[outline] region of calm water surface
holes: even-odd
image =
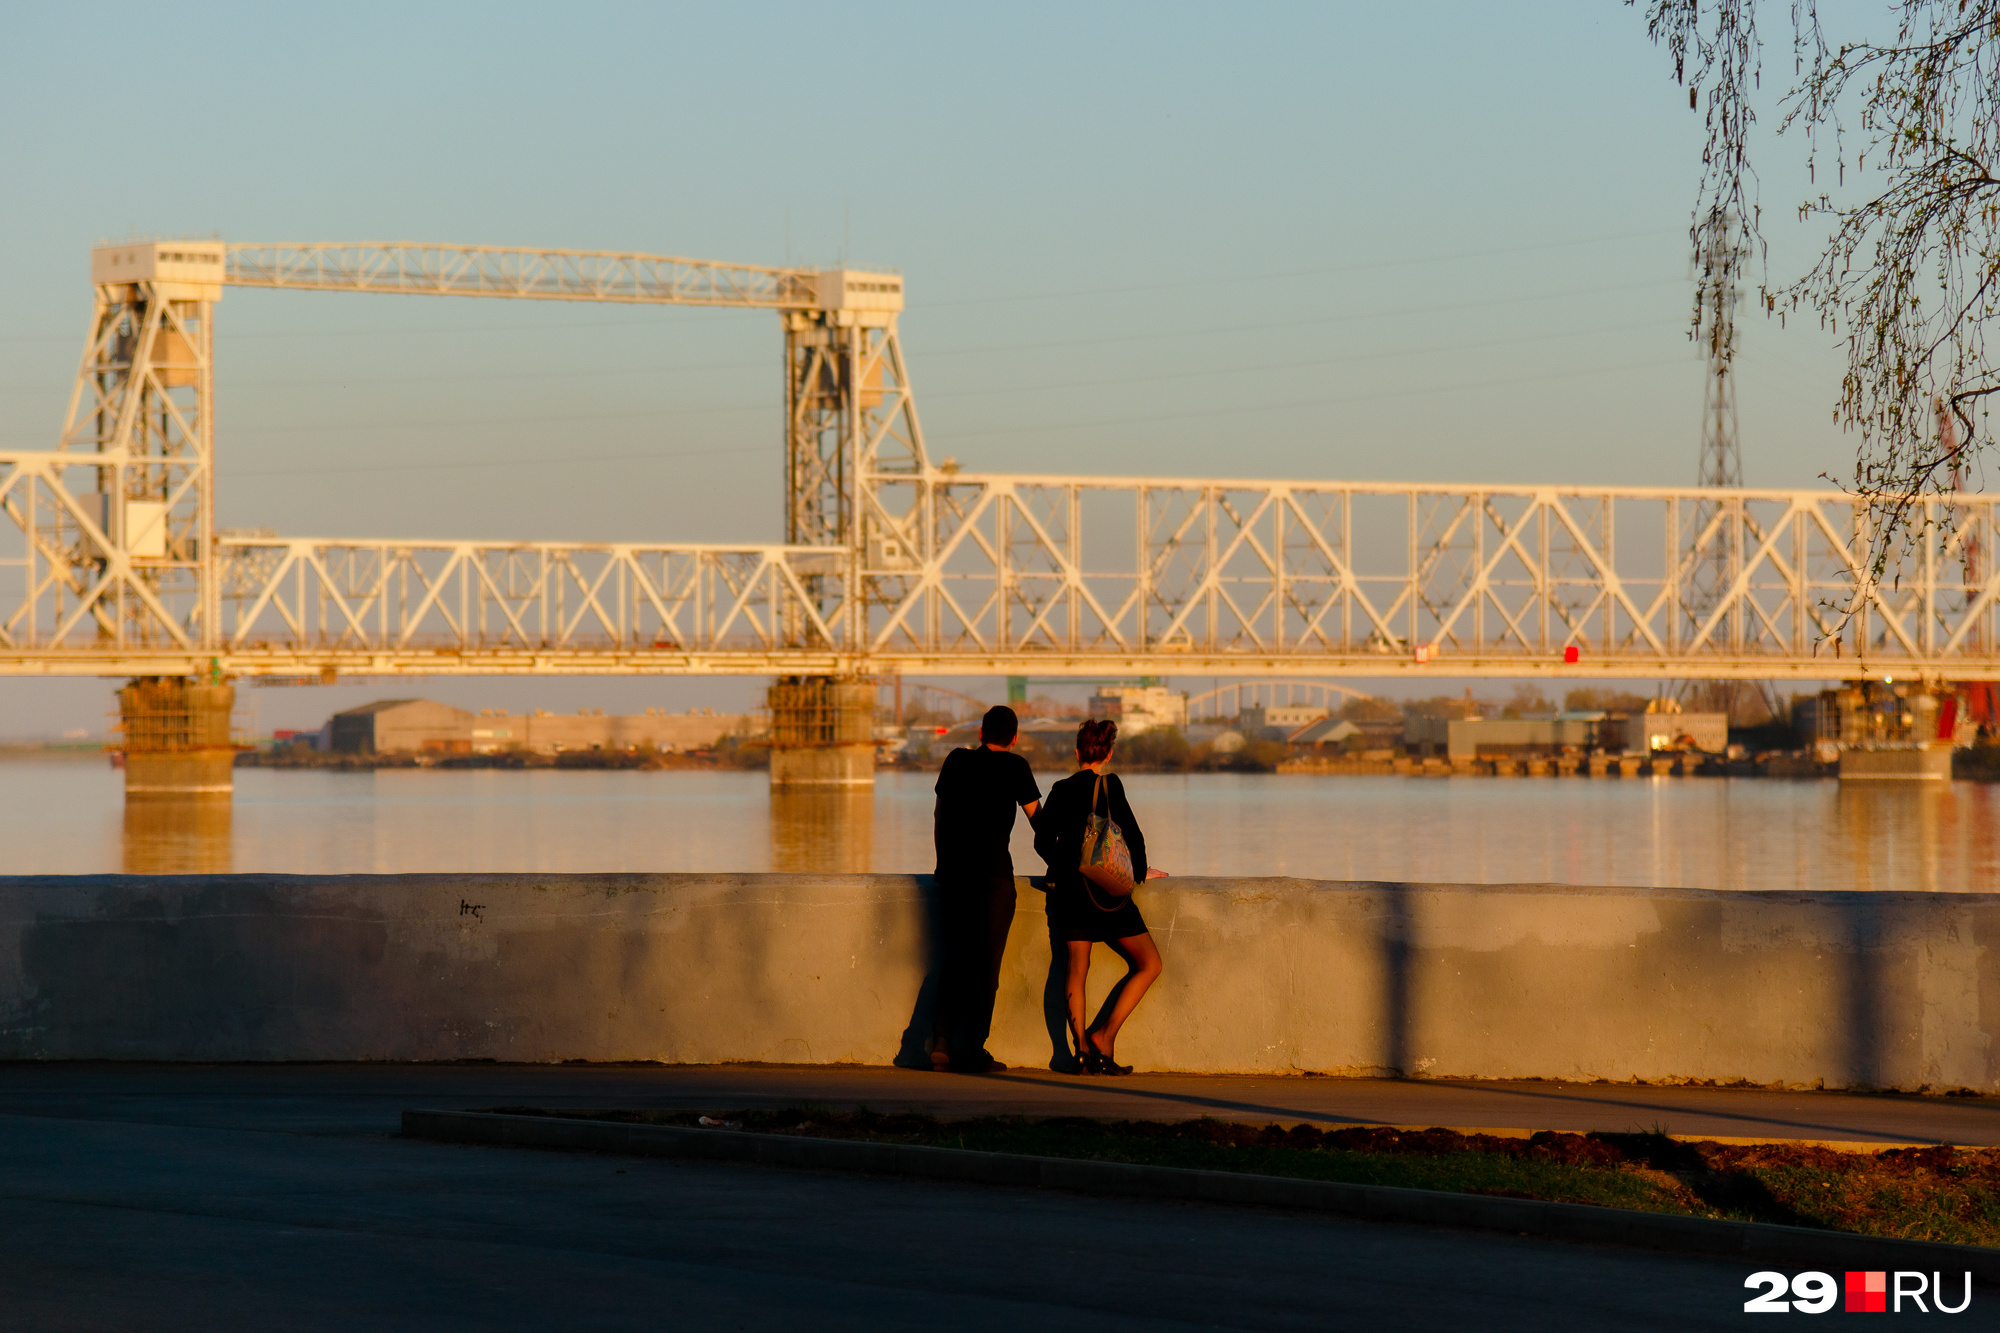
[[[1126,780],[1154,862],[1175,873],[1476,883],[1528,882],[1747,889],[2000,890],[2000,788],[1960,783],[1941,788],[1746,779],[1435,779],[1238,775],[1134,776]],[[771,794],[761,772],[238,771],[234,805],[197,810],[123,803],[120,775],[99,760],[0,760],[0,873],[251,871],[303,872],[516,871],[927,871],[931,865],[931,775],[884,772],[872,793]],[[1014,853],[1022,873],[1041,872],[1021,824]]]

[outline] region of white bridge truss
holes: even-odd
[[[1218,720],[1238,717],[1246,708],[1291,706],[1302,704],[1320,707],[1331,714],[1349,698],[1370,698],[1366,691],[1345,687],[1332,682],[1286,679],[1236,682],[1189,695],[1186,701],[1190,720]]]
[[[2000,605],[1994,500],[1944,495],[1915,502],[1910,549],[1871,578],[1877,511],[1843,493],[971,475],[928,461],[896,328],[903,283],[895,275],[767,269],[647,256],[423,246],[251,246],[161,242],[102,248],[92,256],[98,303],[68,422],[55,450],[0,455],[0,674],[263,676],[517,673],[1507,676],[2000,679]],[[341,540],[215,533],[212,528],[212,318],[221,285],[769,307],[781,312],[786,338],[787,543],[734,545]]]

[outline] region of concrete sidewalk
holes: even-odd
[[[1544,1082],[1473,1083],[1292,1077],[1135,1075],[1127,1078],[1083,1078],[1030,1069],[967,1077],[861,1066],[437,1065],[191,1065],[15,1063],[0,1066],[0,1113],[239,1127],[250,1110],[272,1128],[312,1132],[393,1132],[404,1108],[458,1109],[515,1106],[723,1110],[814,1103],[959,1116],[1009,1114],[1175,1120],[1207,1116],[1247,1122],[1448,1126],[1463,1129],[1661,1131],[1725,1138],[2000,1145],[2000,1097],[1938,1097]]]

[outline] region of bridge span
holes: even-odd
[[[107,243],[91,252],[94,309],[66,421],[53,450],[0,452],[0,674],[159,677],[370,674],[740,674],[823,679],[886,674],[1589,677],[2000,680],[2000,598],[1993,499],[1967,494],[1911,501],[1910,543],[1873,569],[1883,509],[1840,492],[983,474],[930,458],[897,328],[905,287],[898,273],[783,269],[647,255],[400,244],[246,245],[209,240]],[[758,307],[776,312],[784,335],[784,541],[735,544],[469,541],[290,537],[215,530],[214,324],[225,286],[523,299]]]
[[[218,535],[189,573],[214,587],[215,622],[160,614],[167,598],[145,553],[76,552],[97,539],[93,514],[59,488],[71,456],[0,453],[0,502],[15,517],[62,508],[12,561],[16,600],[0,623],[0,673],[16,675],[583,674],[872,674],[1530,676],[1822,679],[1832,677],[1995,679],[1995,579],[1976,562],[1991,546],[1992,500],[1926,501],[1918,553],[1880,581],[1866,578],[1869,511],[1838,492],[1608,490],[938,474],[900,480],[917,501],[896,532],[909,540],[909,558],[828,546],[354,540]],[[1712,593],[1690,587],[1705,546],[1721,548],[1730,576]]]

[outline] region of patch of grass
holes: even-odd
[[[1677,1141],[1660,1130],[1630,1134],[1542,1132],[1523,1140],[1437,1129],[1405,1131],[1369,1126],[1323,1130],[1311,1125],[1250,1125],[1207,1119],[1177,1122],[1008,1117],[943,1120],[921,1115],[837,1111],[819,1104],[722,1112],[493,1108],[508,1112],[694,1127],[703,1117],[754,1132],[904,1143],[1592,1204],[1654,1212],[1779,1223],[1870,1235],[2000,1246],[2000,1149],[1911,1148],[1868,1155],[1795,1144],[1743,1145]]]
[[[1627,1134],[1540,1133],[1524,1139],[1432,1129],[1407,1131],[1365,1126],[1325,1130],[1309,1125],[1251,1125],[1208,1119],[1174,1122],[1008,1117],[944,1120],[922,1115],[847,1111],[812,1105],[706,1113],[709,1119],[748,1131],[915,1144],[1581,1203],[1665,1213],[1768,1222],[1871,1235],[2000,1246],[2000,1149],[1910,1148],[1869,1155],[1796,1144],[1738,1145],[1675,1140],[1660,1130]],[[561,1111],[513,1106],[496,1111],[693,1127],[703,1112],[622,1110]]]

